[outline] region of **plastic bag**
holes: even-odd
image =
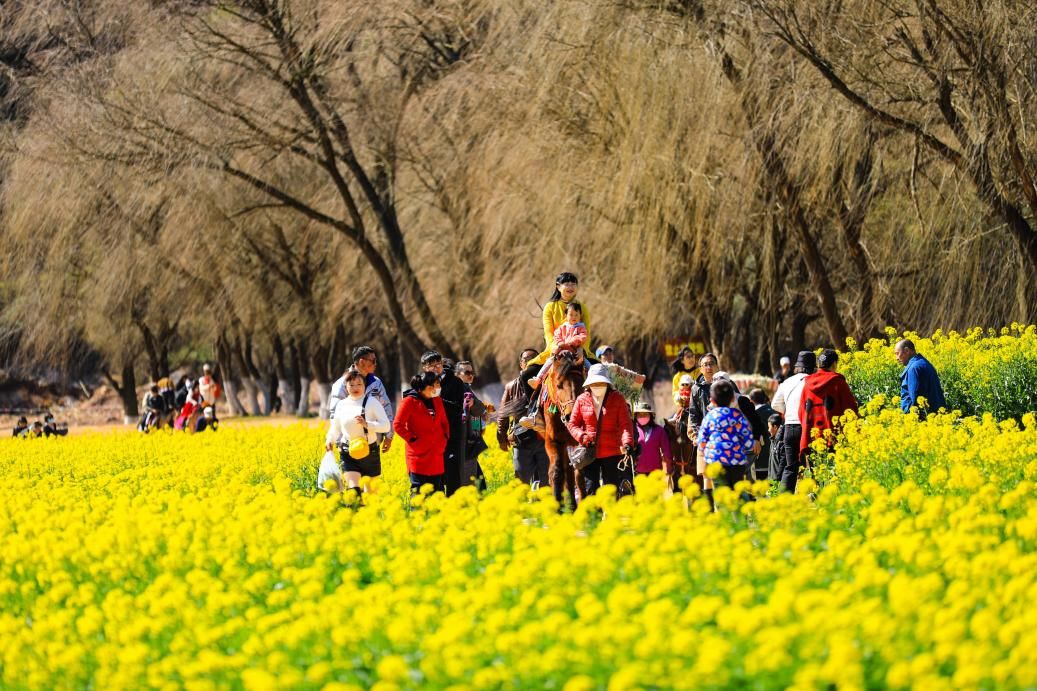
[[[327,451],[320,462],[317,478],[317,488],[330,494],[341,493],[344,487],[342,472],[334,451]],[[330,490],[328,486],[332,487]]]

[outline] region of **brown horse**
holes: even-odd
[[[544,410],[545,428],[543,436],[549,463],[548,477],[555,497],[562,509],[565,505],[563,497],[568,496],[570,506],[575,509],[577,488],[582,486],[581,473],[573,468],[569,461],[568,447],[577,445],[566,425],[576,399],[582,391],[584,378],[583,360],[566,351],[557,355],[552,368]]]
[[[669,481],[674,492],[680,491],[678,484],[682,475],[693,475],[699,487],[702,488],[702,478],[696,472],[696,444],[689,436],[688,431],[690,427],[687,411],[683,411],[682,418],[672,418],[665,420],[665,430],[670,443],[673,460]]]

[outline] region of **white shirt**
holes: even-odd
[[[206,405],[214,405],[216,401],[215,400],[214,392],[216,384],[214,377],[210,375],[204,375],[199,381],[199,392],[203,400]]]
[[[394,413],[392,401],[387,394],[384,384],[377,376],[369,375],[370,382],[364,392],[368,392],[381,403],[384,411],[390,422],[390,428],[386,435],[389,439],[395,436],[391,425],[394,418]],[[338,402],[347,397],[345,374],[333,383],[328,404],[329,418],[334,419]]]
[[[368,431],[367,438],[368,443],[377,443],[379,433],[386,433],[390,428],[390,423],[382,405],[374,396],[369,396],[366,405],[366,409],[362,414],[361,407],[363,396],[359,398],[344,398],[336,404],[334,418],[331,422],[325,443],[337,443],[348,444],[351,438],[362,437],[363,433],[362,426],[354,419],[359,415],[363,414],[367,422]]]
[[[798,373],[793,375],[780,384],[773,398],[771,404],[775,411],[784,414],[785,424],[800,424],[799,413],[800,401],[805,380],[808,375],[804,373]]]

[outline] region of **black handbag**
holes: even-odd
[[[570,465],[576,470],[581,470],[594,462],[596,458],[595,441],[587,445],[579,445],[567,447]],[[605,403],[609,393],[607,393],[597,416],[595,431],[597,438],[600,433],[601,420],[605,407]]]

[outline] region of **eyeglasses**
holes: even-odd
[[[375,363],[377,362],[377,357],[373,355],[370,356],[361,358],[360,359],[368,362]]]
[[[470,370],[465,370],[460,372],[461,375],[468,376],[473,376],[475,375],[474,371]]]

